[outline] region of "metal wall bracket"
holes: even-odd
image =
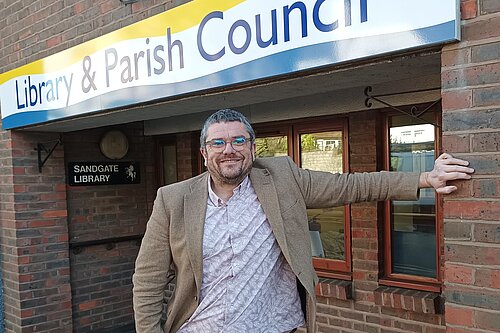
[[[38,168],[40,173],[42,172],[42,168],[43,166],[56,148],[59,144],[62,145],[62,135],[58,140],[54,140],[42,143],[37,143],[37,145],[34,150],[38,152]],[[46,153],[46,157],[42,159],[42,151]]]
[[[434,89],[427,89],[423,90],[411,91],[397,93],[387,94],[373,95],[371,94],[372,90],[372,86],[367,86],[364,91],[364,95],[368,98],[365,99],[365,106],[369,109],[372,105],[371,99],[372,100],[376,101],[392,109],[409,116],[415,118],[439,128],[441,128],[441,126],[435,123],[422,118],[420,117],[437,104],[441,101],[441,98],[433,102],[423,110],[419,110],[418,106],[411,106],[410,110],[408,111],[392,105],[380,99],[379,97],[390,96],[413,93],[429,91],[436,90]]]

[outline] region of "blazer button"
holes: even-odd
[[[198,299],[198,297],[196,296],[194,296],[194,300],[197,301]]]

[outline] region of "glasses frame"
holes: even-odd
[[[236,136],[238,137],[233,137],[229,139],[216,138],[205,142],[205,147],[209,147],[212,151],[217,152],[223,152],[226,148],[229,143],[234,151],[241,151],[245,149],[247,143],[251,143],[255,140],[250,137],[240,136]],[[223,145],[219,147],[214,147],[213,145],[215,140],[219,141],[219,140],[224,142],[224,145]],[[242,138],[246,140],[243,143],[235,145],[235,140],[239,139],[243,139]]]

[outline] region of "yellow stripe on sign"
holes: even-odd
[[[195,0],[169,10],[94,39],[47,57],[17,68],[5,73],[0,74],[0,84],[19,76],[49,73],[63,69],[73,64],[82,60],[85,56],[90,55],[96,52],[119,42],[139,38],[165,36],[167,28],[170,27],[172,35],[198,25],[205,16],[209,13],[216,10],[221,11],[226,11],[247,0]]]

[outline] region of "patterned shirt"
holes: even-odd
[[[217,332],[234,333],[248,332],[257,333],[283,333],[305,324],[297,289],[296,278],[289,265],[283,256],[248,176],[233,192],[233,196],[225,203],[212,190],[209,176],[209,193],[203,239],[203,275],[199,305],[189,320],[180,328],[179,333],[213,333]]]

